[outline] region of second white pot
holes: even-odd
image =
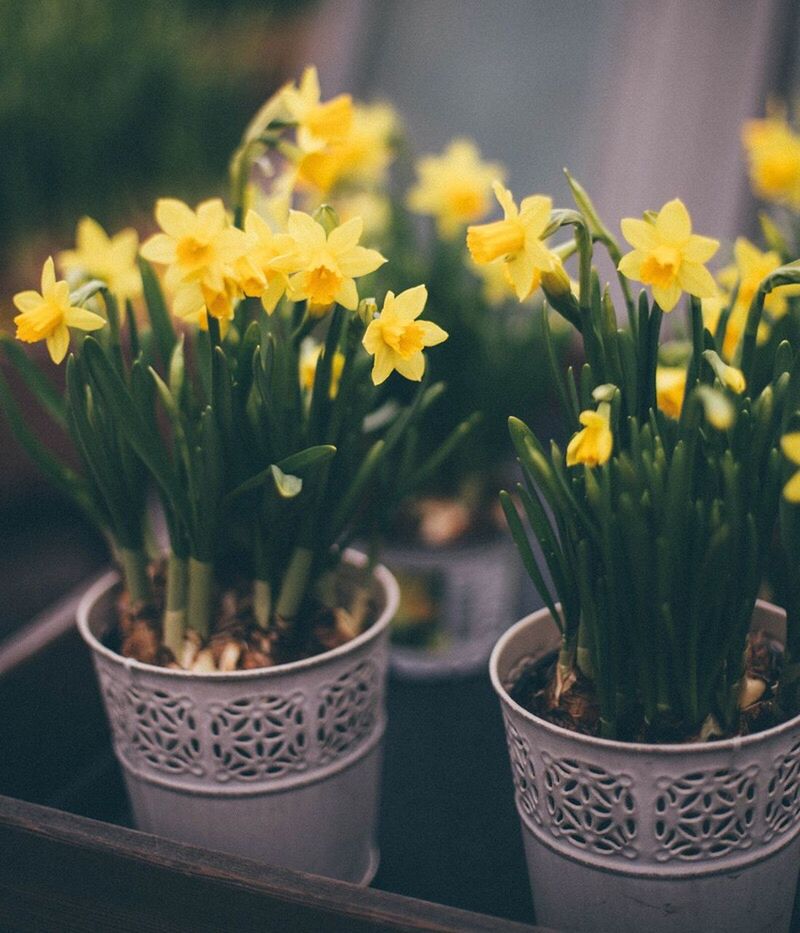
[[[705,744],[650,745],[609,741],[573,733],[540,719],[517,704],[508,693],[525,667],[558,648],[559,633],[547,609],[519,621],[499,640],[490,660],[491,677],[501,702],[537,921],[557,929],[621,933],[708,933],[713,930],[728,933],[778,933],[789,929],[800,862],[800,717],[758,734]],[[783,641],[785,634],[785,615],[773,605],[758,602],[752,625]]]
[[[102,643],[112,621],[119,576],[110,572],[88,591],[78,610],[78,628],[92,651],[118,759],[121,764],[137,828],[170,838],[270,863],[361,884],[370,882],[379,864],[376,835],[382,740],[385,726],[384,696],[388,651],[388,624],[398,605],[398,586],[385,567],[374,569],[374,596],[379,608],[377,621],[366,631],[343,646],[314,657],[261,670],[205,674],[169,670],[122,657]],[[364,556],[349,551],[341,573],[353,576],[353,565],[364,566]]]

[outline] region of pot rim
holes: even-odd
[[[500,657],[513,637],[522,629],[544,620],[552,620],[549,610],[544,607],[522,618],[509,628],[496,643],[489,660],[489,669],[492,686],[502,702],[507,705],[516,713],[555,737],[571,740],[579,746],[590,748],[601,748],[618,753],[640,755],[660,755],[669,756],[705,754],[712,752],[732,752],[797,729],[800,719],[800,714],[776,726],[747,736],[738,736],[713,742],[699,743],[657,743],[627,742],[591,736],[569,730],[549,722],[525,709],[512,698],[499,678],[498,667]],[[755,607],[777,612],[785,617],[785,611],[777,605],[761,599],[756,599]]]
[[[76,619],[80,634],[91,650],[117,665],[170,679],[199,679],[217,682],[239,682],[296,673],[322,665],[331,660],[347,654],[373,640],[387,628],[397,609],[399,602],[399,586],[392,573],[383,564],[377,564],[373,569],[373,577],[384,590],[386,601],[384,607],[373,624],[350,641],[311,657],[276,665],[248,670],[200,672],[162,667],[125,657],[105,646],[92,632],[89,625],[90,610],[98,599],[120,578],[118,571],[109,570],[85,592],[77,608]],[[357,567],[364,567],[367,563],[367,555],[349,548],[344,551],[343,561]]]

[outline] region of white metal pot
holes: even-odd
[[[436,549],[388,544],[381,552],[382,561],[397,575],[401,591],[415,587],[435,592],[436,613],[440,628],[441,644],[431,648],[391,644],[390,665],[394,675],[407,680],[439,680],[485,672],[487,660],[498,637],[519,612],[520,598],[525,577],[513,542],[504,534],[486,540]]]
[[[517,623],[498,642],[489,661],[493,684],[500,697],[537,920],[541,924],[567,930],[661,933],[783,931],[789,929],[800,861],[800,717],[758,734],[706,744],[650,745],[610,741],[576,734],[542,720],[513,702],[508,692],[525,667],[558,647],[558,631],[548,610],[540,610]],[[759,601],[752,625],[783,641],[786,617],[779,608]]]
[[[119,586],[118,575],[111,571],[87,592],[78,610],[78,628],[91,649],[137,828],[192,844],[355,883],[369,884],[377,869],[376,829],[385,714],[384,700],[388,647],[388,626],[398,604],[398,587],[392,575],[380,565],[373,573],[379,617],[369,629],[345,645],[311,658],[259,670],[201,674],[157,667],[120,656],[103,645],[103,638],[114,619],[113,605]],[[342,574],[366,563],[363,555],[348,551]]]

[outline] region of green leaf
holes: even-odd
[[[0,342],[8,359],[28,388],[46,412],[62,429],[66,429],[66,409],[63,397],[15,341],[6,335],[0,335]]]
[[[163,366],[168,366],[177,337],[169,315],[159,281],[152,267],[147,261],[140,257],[139,264],[145,302],[158,353]]]

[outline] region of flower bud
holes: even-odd
[[[334,229],[340,225],[338,214],[332,206],[328,204],[322,204],[313,214],[313,219],[325,229],[326,234],[330,234]]]
[[[711,425],[718,430],[726,430],[733,426],[736,411],[730,401],[720,392],[707,386],[700,386],[696,389],[697,397],[703,406],[706,418]]]
[[[569,277],[560,261],[556,261],[554,256],[553,268],[549,271],[541,271],[541,286],[548,298],[558,299],[571,294],[571,285]]]
[[[737,368],[724,363],[717,353],[711,350],[707,350],[703,352],[703,356],[712,368],[717,378],[725,387],[738,394],[744,392],[746,388],[746,380],[742,372]]]
[[[370,297],[361,299],[358,305],[356,314],[366,327],[376,317],[378,310],[377,303],[375,298]]]

